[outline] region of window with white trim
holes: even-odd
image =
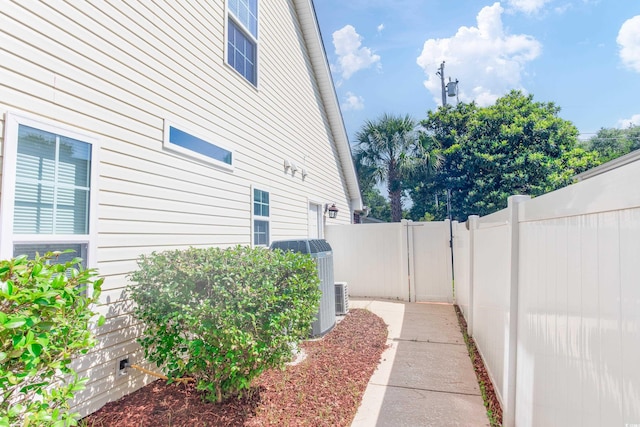
[[[257,0],[228,0],[227,39],[227,62],[232,67],[251,83],[255,86],[257,85],[257,77],[258,23]]]
[[[81,256],[85,265],[94,264],[91,233],[94,233],[96,167],[95,153],[97,145],[97,138],[51,122],[7,113],[4,147],[1,211],[0,252],[3,259],[25,254],[31,257],[37,252],[41,255],[49,251],[73,249],[76,253],[64,254],[60,262]]]
[[[205,136],[197,136],[197,132],[192,131],[181,125],[177,125],[166,119],[164,121],[164,131],[163,146],[167,149],[179,154],[187,156],[229,171],[233,171],[234,152],[218,144],[212,142]]]
[[[253,189],[252,193],[253,215],[253,246],[268,246],[270,243],[270,209],[269,192],[254,188]]]

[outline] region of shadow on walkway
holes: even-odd
[[[350,299],[350,308],[365,308],[381,317],[389,327],[388,342],[390,346],[383,354],[381,362],[369,382],[360,407],[351,427],[395,426],[490,426],[474,371],[466,349],[453,306],[449,304],[427,303],[410,303],[395,301],[364,299]]]

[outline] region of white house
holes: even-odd
[[[108,319],[98,331],[99,344],[89,355],[74,362],[81,375],[91,377],[86,390],[77,395],[76,408],[84,415],[148,383],[151,378],[133,371],[119,376],[117,362],[127,356],[133,363],[145,363],[135,341],[140,329],[129,315],[131,307],[125,296],[126,275],[135,268],[138,255],[152,251],[193,246],[265,245],[275,239],[322,236],[324,224],[348,223],[363,207],[348,142],[311,0],[272,0],[87,2],[79,0],[68,2],[1,2],[0,121],[2,140],[0,211],[0,256],[4,259],[16,254],[72,247],[106,279],[99,309]],[[325,216],[325,206],[335,204],[339,211],[336,220]]]

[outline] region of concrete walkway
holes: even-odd
[[[365,308],[379,316],[389,325],[388,349],[383,353],[381,363],[370,380],[351,427],[394,426],[489,426],[479,387],[458,324],[453,306],[448,304],[414,303],[378,300],[350,299],[349,308]]]

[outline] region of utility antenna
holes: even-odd
[[[444,74],[445,61],[442,61],[438,70],[436,73],[440,78],[441,82],[441,86],[442,106],[447,106],[447,96],[452,97],[456,96],[456,101],[459,102],[458,93],[458,78],[454,82],[449,76],[449,82],[445,84],[445,72]]]
[[[442,101],[442,106],[446,106],[447,102],[446,98],[445,81],[444,73],[445,61],[442,61],[439,68],[438,72],[436,74],[440,77],[441,83],[441,87],[442,93],[441,91]]]

